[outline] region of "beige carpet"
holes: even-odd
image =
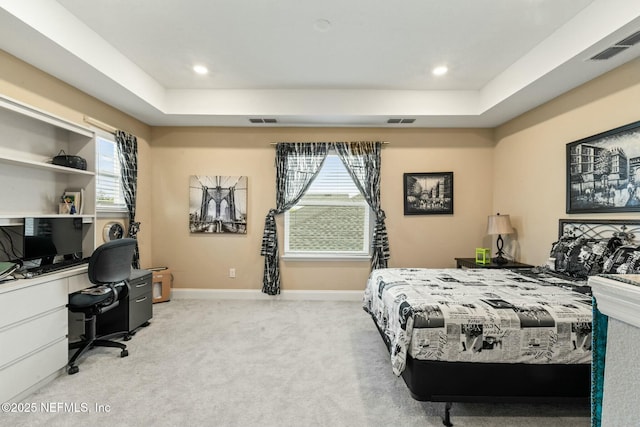
[[[411,398],[402,379],[392,375],[387,351],[370,318],[357,302],[279,301],[222,301],[175,300],[154,305],[154,316],[149,327],[141,329],[129,343],[130,357],[120,359],[115,349],[94,349],[80,361],[78,375],[60,377],[24,400],[35,412],[21,414],[0,414],[0,425],[23,426],[297,426],[441,426],[444,403],[418,402]],[[452,410],[454,426],[586,427],[590,425],[588,405],[459,404],[455,403]]]

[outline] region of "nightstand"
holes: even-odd
[[[498,264],[494,263],[486,264],[478,264],[475,262],[475,258],[455,258],[457,268],[469,268],[492,269],[507,269],[530,268],[535,267],[532,265],[510,261],[505,264]]]

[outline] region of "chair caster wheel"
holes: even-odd
[[[127,357],[129,353],[128,354],[128,350],[124,349],[125,350],[122,350],[120,355],[122,358]]]
[[[68,374],[70,375],[77,374],[75,373],[79,372],[79,368],[76,366],[70,366],[68,369]]]
[[[132,336],[131,338],[131,335],[128,334],[123,337],[123,341],[127,341],[131,340]]]

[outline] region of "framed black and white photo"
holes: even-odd
[[[625,212],[640,211],[640,142],[640,121],[623,126],[567,144],[566,151],[566,213],[576,213]]]
[[[430,172],[428,173],[405,173],[403,181],[404,189],[404,215],[412,215],[447,214],[453,214],[453,172]]]
[[[226,233],[247,234],[247,176],[208,176],[194,175],[190,177],[189,190],[190,195],[189,202],[189,228],[191,233],[208,233],[219,234]]]

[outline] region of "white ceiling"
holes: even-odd
[[[640,0],[625,0],[322,0],[0,0],[0,48],[150,125],[452,127],[494,127],[640,55],[640,43],[605,61],[589,61],[595,54],[640,30]],[[278,124],[250,125],[249,118],[277,118]],[[447,64],[450,73],[441,77],[431,75],[432,67]],[[202,77],[191,70],[194,63],[208,66],[210,73]],[[415,118],[414,124],[386,124],[389,118]]]

